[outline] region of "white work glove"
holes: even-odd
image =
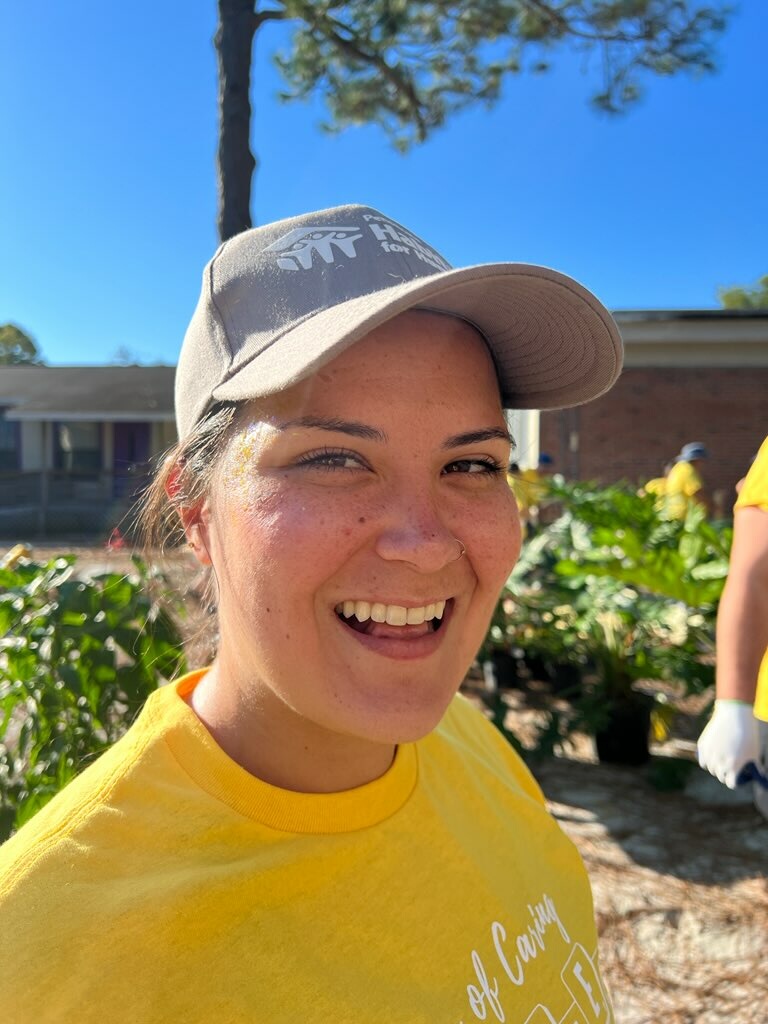
[[[698,740],[698,760],[701,767],[708,771],[727,787],[735,790],[739,773],[749,762],[760,765],[760,747],[757,721],[754,716],[752,707],[749,703],[735,700],[716,700],[714,713]]]

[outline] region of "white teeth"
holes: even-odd
[[[386,608],[387,606],[382,603],[373,603],[371,606],[370,616],[373,621],[381,623],[386,622]]]
[[[355,612],[355,616],[360,622],[367,621],[371,616],[371,603],[364,601],[354,602]]]
[[[386,622],[391,625],[401,626],[406,624],[407,620],[407,609],[401,606],[386,606]]]
[[[407,624],[418,625],[430,620],[442,618],[446,605],[446,600],[434,602],[422,607],[407,608],[403,606],[385,604],[381,602],[374,602],[346,600],[336,605],[335,611],[347,619],[354,617],[361,623],[370,619],[378,623],[385,623],[396,626],[402,626]]]

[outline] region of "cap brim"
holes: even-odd
[[[487,340],[497,367],[505,407],[546,410],[581,405],[610,389],[622,369],[622,341],[614,320],[596,297],[571,278],[548,268],[518,263],[481,265],[442,272],[361,296],[323,310],[271,341],[271,345],[246,361],[233,364],[227,376],[213,391],[213,398],[222,401],[245,400],[277,392],[303,380],[387,320],[413,307],[426,307],[462,317],[477,326]]]

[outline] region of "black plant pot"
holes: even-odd
[[[518,671],[518,661],[509,651],[497,649],[491,652],[490,659],[493,663],[497,684],[501,688],[515,688],[520,686],[520,681]]]
[[[578,699],[582,694],[582,671],[581,666],[572,663],[546,662],[551,692],[571,701]]]
[[[549,670],[545,659],[541,655],[525,654],[524,658],[524,662],[530,674],[531,679],[545,682],[549,680]]]
[[[605,763],[637,766],[647,763],[650,758],[649,746],[651,714],[653,699],[642,694],[633,694],[623,699],[612,702],[607,709],[608,719],[606,726],[595,731],[595,745],[599,761]]]

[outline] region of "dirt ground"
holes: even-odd
[[[597,764],[590,739],[579,736],[556,757],[530,762],[549,801],[551,811],[581,852],[592,879],[604,975],[612,992],[617,1024],[765,1024],[768,1020],[768,856],[768,824],[754,808],[747,792],[731,793],[693,764],[697,721],[689,706],[680,714],[670,741],[654,748],[654,766],[687,761],[685,789],[661,792],[649,782],[649,768],[622,768]],[[506,727],[527,747],[543,714],[541,696],[534,681],[526,689],[505,691]],[[125,551],[52,544],[34,547],[34,557],[41,559],[68,549],[77,552],[80,571],[127,571],[131,563]],[[171,562],[171,576],[184,581],[195,575],[188,555],[180,551]],[[482,683],[470,680],[466,689],[479,702]]]

